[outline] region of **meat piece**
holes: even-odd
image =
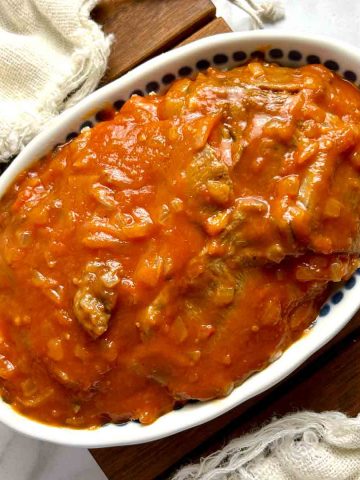
[[[318,146],[316,151],[311,158],[307,159],[302,167],[298,192],[287,203],[279,198],[276,202],[281,212],[282,217],[289,225],[300,248],[308,248],[314,251],[326,254],[333,252],[343,252],[354,253],[359,251],[360,241],[360,210],[359,193],[360,189],[358,168],[351,162],[353,148],[360,142],[360,130],[355,123],[344,121],[332,115],[327,115],[322,130],[323,134],[317,142]],[[340,230],[342,235],[337,235]]]
[[[219,154],[208,144],[201,152],[197,154],[187,167],[186,174],[187,196],[185,202],[187,206],[187,211],[192,220],[200,223],[208,235],[215,237],[219,236],[227,254],[237,258],[239,264],[247,263],[254,258],[258,264],[268,260],[279,262],[288,254],[296,254],[299,248],[294,239],[289,224],[286,230],[281,229],[271,212],[270,203],[265,192],[261,195],[245,196],[234,199],[233,184],[237,182],[236,178],[232,179],[236,173],[219,158]]]
[[[180,284],[167,286],[147,309],[138,325],[143,334],[142,339],[143,343],[136,351],[135,370],[166,386],[175,399],[184,399],[194,398],[203,400],[224,395],[249,374],[262,368],[277,354],[281,353],[316,318],[319,308],[326,297],[328,282],[348,278],[359,265],[358,258],[341,255],[328,256],[308,254],[298,258],[290,257],[281,263],[281,268],[275,264],[232,269],[230,263],[222,258],[213,259],[204,252],[192,260]]]
[[[114,287],[120,282],[119,273],[121,266],[119,262],[115,261],[108,261],[104,262],[95,260],[87,263],[81,278],[74,281],[79,287],[74,297],[74,310],[76,318],[89,335],[95,338],[100,336],[107,331],[111,314],[116,304],[117,299],[117,295]]]
[[[233,188],[228,166],[219,158],[215,150],[207,144],[202,151],[196,154],[186,169],[184,177],[186,180],[186,204],[188,209],[191,213],[192,218],[197,219],[197,221],[202,222],[211,214],[217,211],[219,207],[223,207],[230,204],[233,194]]]

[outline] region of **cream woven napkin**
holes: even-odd
[[[360,415],[356,418],[349,418],[339,412],[326,412],[321,414],[310,412],[301,412],[286,416],[269,424],[258,431],[233,440],[221,450],[204,459],[198,464],[186,466],[174,476],[172,480],[360,480]]]
[[[70,106],[95,89],[105,70],[110,48],[110,39],[105,37],[99,26],[90,19],[90,12],[97,2],[93,0],[0,0],[0,161],[6,162],[14,155],[54,117],[65,108]]]

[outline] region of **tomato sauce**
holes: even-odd
[[[359,265],[360,163],[360,91],[319,64],[293,69],[256,62],[227,72],[211,69],[193,79],[176,80],[165,95],[133,96],[113,118],[83,130],[77,138],[55,150],[19,176],[0,202],[0,390],[2,398],[22,414],[49,424],[81,428],[136,419],[145,425],[189,399],[205,400],[226,395],[252,373],[263,368],[300,336],[316,317],[331,283],[347,279]]]

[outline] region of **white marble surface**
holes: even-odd
[[[286,14],[285,19],[280,21],[273,25],[265,25],[265,28],[285,29],[294,32],[304,32],[316,34],[328,35],[354,44],[360,47],[360,31],[359,27],[360,17],[360,2],[357,0],[284,0],[285,10]],[[250,23],[248,16],[242,12],[235,6],[226,0],[212,0],[218,10],[218,14],[224,17],[234,30],[245,30],[249,29]],[[263,0],[255,0],[260,3]]]
[[[87,450],[64,447],[54,445],[27,438],[12,431],[6,427],[0,424],[0,480],[106,480],[105,476],[100,469]]]
[[[26,438],[9,430],[7,427],[0,425],[0,480],[106,480],[104,475],[87,450],[62,447],[49,444]],[[359,26],[360,14],[360,2],[356,0],[286,0],[286,19],[272,26],[266,25],[266,28],[286,29],[295,32],[306,32],[330,35],[347,41],[356,45],[360,45],[360,30]],[[225,0],[213,0],[218,9],[218,14],[224,17],[231,27],[235,30],[249,30],[250,23],[248,17],[236,7]]]

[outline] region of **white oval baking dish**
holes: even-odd
[[[135,90],[148,91],[152,89],[164,89],[175,78],[191,74],[209,65],[215,65],[221,68],[229,68],[242,63],[255,51],[265,51],[265,58],[289,66],[321,62],[353,82],[360,77],[360,50],[339,41],[317,36],[298,35],[282,32],[255,31],[251,32],[222,34],[203,39],[161,55],[138,67],[121,78],[94,92],[75,106],[60,115],[22,151],[0,178],[0,195],[4,194],[17,175],[53,148],[57,143],[62,143],[81,128],[85,121],[96,122],[99,116],[93,114],[114,103],[118,107]],[[322,309],[321,314],[309,332],[294,344],[278,359],[262,371],[252,376],[234,390],[228,397],[201,403],[191,403],[180,409],[166,414],[147,427],[134,422],[119,426],[111,424],[97,429],[77,430],[45,425],[24,417],[0,400],[0,421],[23,434],[43,440],[66,445],[88,447],[102,447],[142,443],[165,437],[206,422],[218,416],[275,385],[286,377],[341,330],[349,321],[360,306],[360,276],[356,274],[346,285],[331,297]]]

